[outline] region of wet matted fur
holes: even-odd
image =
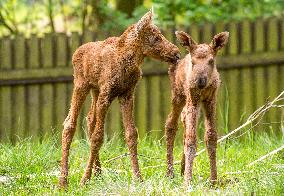
[[[216,120],[216,96],[220,83],[219,74],[217,70],[215,60],[218,50],[225,46],[228,40],[229,34],[228,32],[223,32],[215,35],[211,43],[209,44],[197,44],[189,35],[179,30],[176,35],[181,44],[186,48],[189,53],[177,65],[172,65],[169,69],[169,73],[172,91],[172,106],[171,111],[166,122],[165,130],[167,147],[167,176],[174,177],[173,166],[173,147],[176,133],[178,126],[178,120],[181,113],[182,113],[181,117],[185,129],[184,134],[184,149],[181,172],[184,176],[185,184],[188,185],[192,178],[192,170],[193,160],[195,156],[197,144],[196,129],[200,107],[202,104],[205,115],[205,126],[206,130],[205,135],[205,141],[210,160],[211,176],[211,181],[213,182],[217,180],[216,157],[217,133],[215,124]]]
[[[165,38],[156,26],[152,22],[153,14],[152,10],[147,13],[135,24],[131,26],[119,37],[111,37],[103,41],[92,42],[84,44],[77,49],[73,55],[72,61],[74,70],[74,85],[70,109],[67,117],[64,122],[64,127],[62,135],[62,150],[61,173],[59,180],[59,184],[62,188],[67,186],[68,167],[68,160],[70,145],[75,132],[76,124],[80,109],[88,93],[91,91],[92,97],[92,103],[87,117],[88,133],[91,144],[89,159],[81,184],[86,184],[84,183],[90,179],[93,168],[95,176],[101,171],[101,167],[99,157],[99,150],[103,142],[104,132],[104,120],[108,109],[112,101],[117,97],[119,98],[125,131],[125,139],[129,148],[132,168],[135,177],[142,179],[138,164],[137,151],[137,132],[134,121],[133,114],[134,91],[138,81],[140,80],[142,72],[140,67],[145,56],[147,56],[175,64],[180,57],[179,49]]]

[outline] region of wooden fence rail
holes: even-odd
[[[47,34],[42,37],[32,35],[29,39],[19,35],[14,38],[6,37],[0,38],[0,140],[15,142],[18,137],[22,138],[32,136],[36,138],[48,134],[61,131],[63,122],[68,112],[72,89],[72,69],[71,60],[72,54],[78,46],[89,41],[97,40],[96,33],[87,32],[82,36],[76,32],[69,36],[61,33]],[[225,132],[239,124],[243,117],[251,113],[265,102],[268,98],[272,98],[284,89],[284,18],[270,18],[251,21],[210,24],[206,24],[202,26],[193,25],[189,27],[181,27],[177,29],[186,31],[198,42],[210,42],[214,34],[226,30],[230,32],[230,40],[228,45],[222,52],[217,61],[223,83],[220,90],[218,102],[218,125],[220,133]],[[143,77],[136,91],[135,104],[135,116],[140,138],[149,135],[160,138],[163,134],[163,126],[170,108],[170,87],[167,75],[167,64],[147,59],[143,65]],[[107,115],[106,134],[110,139],[114,134],[122,135],[122,126],[118,104],[116,100],[112,105]],[[82,109],[82,113],[79,118],[77,135],[85,138],[86,126],[85,117],[90,105],[89,99]],[[276,131],[280,129],[281,113],[275,109],[269,112],[264,121],[273,122],[270,127]],[[174,31],[171,29],[163,32],[168,39],[175,43]]]

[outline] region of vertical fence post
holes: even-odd
[[[12,132],[12,104],[11,96],[12,92],[11,91],[11,87],[7,86],[6,86],[1,89],[1,117],[1,141],[10,141],[13,133]],[[5,37],[1,39],[1,69],[8,70],[12,69],[11,54],[11,40],[9,37]]]
[[[283,89],[283,82],[281,85],[279,82],[280,77],[281,79],[281,75],[278,80],[277,74],[278,76],[280,69],[280,65],[278,65],[274,64],[267,67],[266,72],[267,70],[268,80],[268,89],[266,89],[268,92],[270,100],[271,99],[276,96],[279,93],[278,86]],[[268,49],[269,53],[272,53],[278,51],[279,46],[280,42],[280,36],[278,33],[278,22],[277,18],[271,18],[267,20],[268,24]],[[273,131],[277,131],[281,128],[279,123],[281,119],[281,116],[279,115],[279,111],[277,108],[273,108],[268,112],[270,125],[269,128]]]
[[[43,84],[41,87],[41,97],[42,109],[40,112],[42,113],[41,118],[42,116],[42,134],[45,135],[52,135],[52,129],[54,128],[55,124],[53,124],[53,116],[55,111],[52,109],[54,109],[53,104],[56,102],[53,98],[53,89],[52,84]],[[53,56],[53,34],[50,33],[46,34],[42,40],[42,53],[43,69],[49,68],[50,70],[53,66],[53,61],[54,63]]]
[[[12,117],[13,121],[12,124],[14,124],[13,129],[12,127],[14,133],[12,142],[13,140],[14,142],[16,137],[23,138],[24,136],[24,126],[26,118],[25,105],[25,91],[24,86],[14,86],[16,87],[11,87],[12,89],[12,94],[13,98],[12,99],[14,102],[12,106]],[[21,70],[25,69],[25,39],[23,35],[17,35],[15,39],[14,51],[15,61],[15,69],[17,70]]]

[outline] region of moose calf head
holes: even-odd
[[[225,46],[228,40],[229,32],[222,32],[214,36],[210,44],[198,44],[186,33],[182,31],[176,31],[176,37],[191,55],[191,66],[188,66],[189,70],[187,76],[187,80],[189,84],[189,88],[195,88],[202,89],[210,85],[212,73],[216,71],[215,58],[218,50]]]
[[[158,59],[171,63],[177,63],[177,60],[181,59],[180,58],[180,53],[178,47],[177,47],[166,39],[161,33],[157,26],[153,24],[152,19],[153,21],[153,9],[147,13],[136,23],[135,28],[134,30],[137,32],[140,43],[142,46],[142,51],[145,56],[149,56]]]

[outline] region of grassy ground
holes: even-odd
[[[211,189],[208,181],[209,173],[209,165],[206,153],[202,154],[195,159],[194,168],[194,177],[192,189],[188,190],[184,189],[183,184],[183,178],[179,175],[180,165],[175,166],[176,177],[171,180],[165,177],[165,145],[163,140],[142,140],[139,144],[139,157],[142,173],[145,181],[141,183],[132,180],[130,162],[128,156],[122,156],[117,159],[109,161],[108,160],[128,152],[125,145],[122,141],[116,140],[106,142],[102,148],[101,153],[101,157],[103,168],[103,172],[101,176],[92,179],[90,183],[84,187],[80,187],[79,182],[84,170],[86,164],[88,153],[88,142],[84,140],[75,140],[72,144],[72,148],[70,160],[69,188],[68,192],[60,191],[57,186],[59,172],[60,152],[60,146],[55,139],[46,139],[41,143],[28,140],[21,141],[15,146],[4,144],[0,144],[0,174],[3,182],[0,182],[0,195],[52,195],[56,194],[81,195],[97,194],[146,195],[179,195],[190,192],[198,195],[206,193],[207,194],[252,194],[256,193],[260,194],[279,195],[284,194],[284,153],[283,151],[251,167],[247,167],[248,164],[269,152],[284,144],[284,140],[280,138],[264,135],[258,136],[253,138],[246,135],[241,139],[232,139],[218,145],[218,165],[219,181],[217,187]],[[178,141],[175,150],[175,160],[181,159],[182,145]],[[199,145],[199,149],[203,148],[202,141]],[[161,167],[150,167],[152,166],[162,165]]]

